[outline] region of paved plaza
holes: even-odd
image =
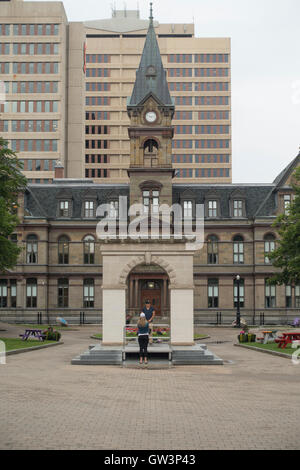
[[[184,449],[300,449],[300,366],[294,366],[290,360],[232,346],[236,337],[236,330],[223,328],[202,328],[201,332],[209,334],[211,338],[205,341],[209,348],[226,362],[224,366],[179,366],[169,369],[122,368],[114,366],[73,366],[70,362],[73,357],[86,350],[95,340],[90,340],[90,335],[97,332],[97,327],[87,326],[63,333],[64,345],[52,348],[7,357],[7,365],[0,365],[1,389],[0,412],[0,449],[152,449],[167,450]],[[7,331],[0,336],[16,337],[22,331],[22,327],[7,326]]]

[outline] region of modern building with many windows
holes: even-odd
[[[45,183],[53,179],[55,162],[59,159],[64,167],[65,177],[77,178],[86,177],[100,183],[128,183],[128,170],[130,162],[130,140],[128,134],[129,119],[126,110],[127,97],[131,94],[149,23],[141,18],[138,10],[113,11],[112,18],[76,23],[68,22],[62,2],[25,2],[21,0],[0,1],[0,79],[4,83],[6,97],[0,108],[0,133],[8,140],[23,162],[25,173],[30,182]],[[230,183],[232,179],[231,118],[231,61],[230,38],[195,38],[193,24],[161,24],[153,22],[171,95],[176,107],[173,123],[175,132],[172,151],[176,182]]]

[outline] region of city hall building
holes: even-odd
[[[278,236],[272,225],[278,214],[288,211],[293,195],[291,184],[293,172],[300,162],[300,153],[271,184],[235,184],[220,180],[211,183],[200,181],[180,182],[176,176],[178,168],[174,163],[174,122],[177,111],[176,101],[171,95],[151,12],[149,25],[133,88],[122,111],[127,113],[130,162],[126,170],[127,180],[123,182],[98,182],[90,178],[64,178],[71,173],[64,167],[73,163],[62,159],[54,164],[54,178],[49,183],[29,184],[24,195],[20,196],[19,225],[12,239],[23,248],[16,269],[2,274],[0,281],[0,319],[9,322],[53,322],[57,316],[64,316],[70,323],[89,322],[103,324],[103,341],[107,344],[121,344],[126,315],[137,316],[143,307],[145,299],[150,299],[156,311],[157,321],[171,324],[171,340],[173,344],[193,344],[193,325],[219,322],[230,324],[235,320],[238,303],[243,317],[251,324],[263,322],[283,323],[294,318],[300,306],[300,286],[269,286],[267,281],[274,271],[268,255],[276,248]],[[126,209],[135,204],[142,204],[144,209],[141,218],[149,223],[151,214],[155,218],[160,235],[162,221],[158,211],[159,206],[177,204],[181,207],[184,218],[195,224],[197,206],[204,206],[204,226],[203,247],[186,250],[186,239],[177,239],[172,231],[170,239],[141,237],[137,240],[115,236],[105,240],[97,238],[97,225],[103,218],[96,209],[107,203],[107,217],[115,223],[117,235],[130,223],[132,217],[120,218],[120,200],[127,200]]]

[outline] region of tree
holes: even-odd
[[[279,216],[273,225],[278,231],[280,238],[278,245],[272,254],[270,254],[270,258],[274,267],[281,269],[281,272],[275,274],[269,281],[272,284],[282,284],[291,285],[300,283],[300,168],[298,168],[293,175],[295,182],[291,185],[295,192],[295,199],[291,204],[287,213]]]
[[[13,268],[16,264],[21,250],[16,243],[12,242],[9,238],[15,230],[19,222],[16,212],[18,207],[17,197],[19,193],[24,191],[26,186],[26,179],[21,172],[22,166],[15,153],[8,148],[8,142],[0,137],[0,272]]]

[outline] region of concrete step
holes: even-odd
[[[107,358],[108,359],[102,358],[88,358],[76,357],[78,358],[74,358],[71,362],[72,365],[117,365],[121,366],[122,364],[122,360],[115,360]]]

